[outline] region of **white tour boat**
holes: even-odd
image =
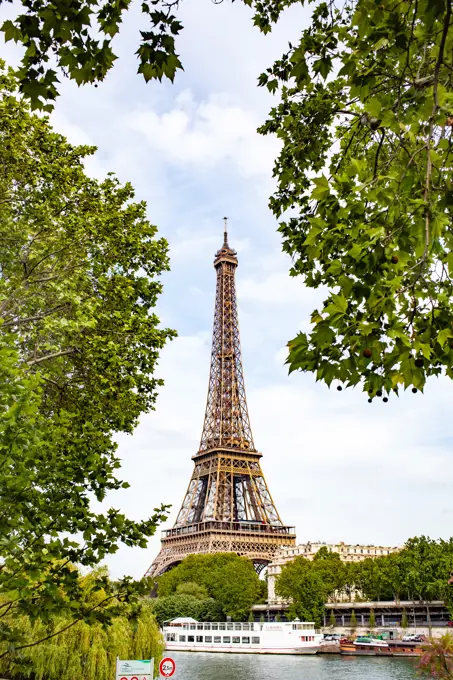
[[[316,654],[321,645],[323,636],[315,630],[314,623],[310,622],[301,622],[297,619],[291,622],[253,623],[211,622],[199,622],[191,618],[177,618],[165,623],[163,631],[167,651],[177,651],[279,654]]]

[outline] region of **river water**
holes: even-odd
[[[351,657],[336,655],[319,655],[307,656],[240,654],[174,652],[170,654],[176,663],[176,670],[173,680],[413,680],[417,678],[416,659],[405,659],[366,657]]]

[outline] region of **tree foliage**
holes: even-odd
[[[423,654],[419,662],[418,667],[422,674],[432,679],[439,680],[453,680],[453,636],[447,633],[438,638],[432,638],[427,645],[425,645]]]
[[[17,16],[3,22],[1,29],[6,41],[13,40],[24,47],[22,62],[18,74],[21,92],[29,98],[34,108],[52,109],[52,102],[58,94],[58,73],[75,80],[77,84],[96,83],[103,80],[117,58],[112,49],[113,38],[119,31],[125,13],[131,5],[131,0],[95,2],[91,0],[79,0],[73,3],[62,0],[46,0],[42,2],[30,2],[23,0],[17,7]],[[176,70],[183,67],[175,50],[175,37],[183,27],[173,13],[174,2],[153,0],[141,4],[144,21],[140,32],[141,40],[137,52],[139,64],[138,71],[146,80],[168,78],[173,81]]]
[[[436,600],[444,600],[453,617],[453,588],[448,582],[453,566],[453,539],[436,541],[423,536],[409,539],[401,551],[388,555],[371,558],[352,564],[341,561],[338,554],[321,549],[312,561],[299,557],[285,565],[276,583],[276,593],[291,602],[290,615],[321,624],[324,613],[325,602],[339,601],[343,594],[359,593],[361,598],[371,601],[381,601],[406,599],[410,601],[425,601],[429,609],[429,602]],[[371,610],[370,627],[375,625],[375,611]]]
[[[164,622],[179,617],[190,617],[198,621],[223,621],[224,617],[221,605],[215,599],[208,597],[201,599],[196,596],[177,592],[176,594],[155,598],[151,602],[152,612],[161,626]]]
[[[116,477],[120,463],[115,454],[114,434],[119,431],[131,433],[141,413],[153,407],[159,382],[153,375],[159,351],[173,332],[161,328],[153,310],[162,287],[157,276],[168,267],[167,242],[156,238],[156,228],[147,221],[145,203],[134,203],[132,186],[122,186],[112,174],[101,183],[84,175],[83,159],[95,149],[71,146],[62,136],[54,133],[46,119],[30,114],[26,104],[15,95],[13,78],[0,69],[0,423],[0,595],[4,598],[0,607],[1,636],[13,647],[23,643],[23,631],[14,624],[20,612],[47,623],[57,615],[92,619],[95,613],[85,602],[74,563],[92,568],[108,554],[116,551],[119,542],[143,548],[165,514],[165,507],[157,509],[149,519],[135,523],[114,508],[98,513],[91,508],[91,500],[102,502],[108,492],[129,486]],[[118,591],[101,576],[98,585],[115,597],[132,598],[135,587],[127,578]],[[104,621],[108,615],[100,610],[97,615]]]
[[[281,99],[260,132],[277,134],[284,146],[273,170],[279,185],[270,205],[278,218],[289,209],[295,209],[280,224],[284,250],[292,257],[291,275],[302,276],[306,285],[327,292],[322,308],[313,312],[311,333],[301,333],[289,343],[289,370],[311,371],[329,386],[334,379],[349,387],[360,383],[371,399],[397,392],[400,387],[422,390],[428,377],[444,374],[453,378],[453,308],[451,302],[453,268],[452,193],[453,66],[451,56],[453,45],[452,9],[450,0],[348,0],[344,3],[309,1],[305,4],[315,4],[310,25],[297,43],[259,79],[272,92],[280,88]],[[263,25],[273,24],[287,3],[266,2],[260,14]]]
[[[195,583],[205,588],[209,596],[218,602],[224,616],[230,616],[236,621],[245,620],[251,607],[256,601],[260,593],[260,582],[251,562],[247,559],[232,553],[205,554],[191,555],[184,559],[178,566],[158,578],[158,593],[159,597],[169,596],[176,592],[179,586],[184,583]]]
[[[39,621],[33,621],[28,617],[20,615],[18,623],[25,637],[31,640],[44,638],[50,635],[57,629],[67,629],[56,637],[52,637],[38,646],[29,647],[6,657],[0,663],[0,671],[14,677],[26,678],[31,677],[35,680],[109,680],[114,676],[115,670],[116,658],[155,659],[155,671],[164,650],[163,638],[148,603],[143,603],[138,611],[125,607],[121,608],[121,616],[115,615],[118,610],[116,606],[109,627],[104,626],[98,621],[93,622],[81,621],[73,625],[70,617],[58,614],[46,623]],[[106,595],[95,588],[98,576],[93,573],[80,579],[87,603],[95,605]],[[7,646],[2,642],[2,652]],[[108,605],[112,607],[116,603],[112,602]],[[104,578],[109,576],[104,572]]]

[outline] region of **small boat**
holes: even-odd
[[[378,639],[367,636],[359,636],[353,641],[340,641],[340,650],[341,654],[350,655],[364,655],[406,657],[422,656],[423,651],[419,642],[396,640],[386,640]]]
[[[390,653],[391,651],[392,656],[400,656],[407,657],[420,656],[423,654],[423,650],[421,646],[422,642],[409,641],[399,640],[392,640],[388,642]]]
[[[163,627],[163,632],[167,651],[219,652],[228,653],[281,654],[316,654],[320,647],[323,636],[315,630],[314,622],[301,622],[297,619],[291,622],[247,623],[223,622],[199,622],[191,618],[177,618],[165,623]]]
[[[359,636],[353,641],[340,642],[340,650],[341,654],[350,655],[383,655],[387,656],[390,655],[389,646],[388,642],[383,640],[366,636]]]

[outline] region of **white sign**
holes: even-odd
[[[153,680],[154,672],[154,664],[153,659],[149,660],[121,660],[117,659],[116,672],[116,680]]]

